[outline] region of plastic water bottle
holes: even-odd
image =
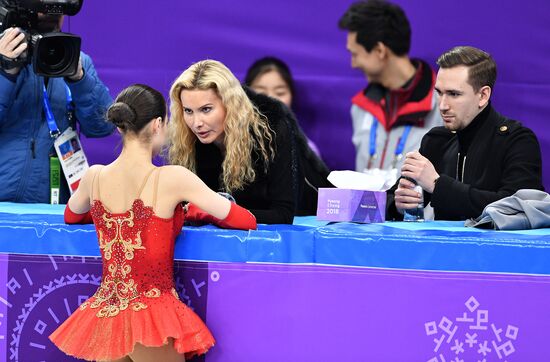
[[[417,207],[412,209],[404,209],[404,216],[403,221],[412,222],[423,222],[424,220],[424,209],[423,190],[421,186],[420,185],[416,185],[413,190],[421,194],[421,199]]]

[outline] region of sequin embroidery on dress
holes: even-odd
[[[107,317],[112,317],[129,308],[136,312],[147,308],[146,298],[158,298],[161,294],[161,290],[155,287],[144,290],[139,281],[134,278],[132,271],[132,261],[137,253],[146,252],[146,248],[143,244],[142,235],[149,224],[148,220],[154,215],[153,208],[145,206],[139,197],[152,171],[150,171],[143,182],[139,192],[138,198],[134,200],[130,209],[123,213],[115,214],[108,211],[99,199],[94,200],[91,212],[96,222],[99,245],[103,258],[104,264],[102,281],[92,300],[80,305],[81,310],[89,307],[93,309],[99,309],[96,315],[100,318]]]
[[[128,262],[134,259],[135,253],[145,249],[141,239],[141,230],[135,231],[134,212],[131,208],[128,212],[128,216],[108,216],[106,211],[101,215],[106,229],[115,229],[115,235],[111,240],[104,235],[103,230],[98,229],[99,246],[104,256],[104,260],[107,264],[108,274],[104,276],[98,291],[94,294],[95,300],[90,304],[90,308],[101,308],[97,313],[97,317],[110,317],[115,316],[121,311],[131,307],[135,312],[144,309],[148,306],[139,300],[132,302],[140,296],[139,284],[131,277],[132,267]],[[146,298],[156,298],[160,296],[160,292],[156,287],[142,293]],[[143,215],[147,218],[152,215]]]

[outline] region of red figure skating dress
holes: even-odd
[[[97,182],[97,197],[93,202],[90,211],[96,228],[103,264],[103,271],[101,284],[93,296],[86,301],[55,331],[50,335],[50,339],[66,354],[87,360],[112,360],[121,358],[132,352],[136,343],[148,346],[160,346],[167,343],[170,337],[174,339],[174,347],[180,353],[185,353],[187,358],[204,353],[214,344],[214,339],[202,320],[180,300],[174,287],[173,270],[174,242],[183,225],[184,215],[181,205],[176,208],[172,218],[167,219],[156,216],[154,212],[159,170],[155,176],[153,206],[145,206],[140,197],[150,173],[142,184],[139,194],[128,211],[121,213],[110,213],[100,200],[99,182]]]

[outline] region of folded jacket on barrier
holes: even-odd
[[[529,189],[523,189],[518,191],[513,195],[494,202],[486,206],[482,214],[478,218],[466,220],[465,226],[485,228],[486,227],[501,230],[523,230],[550,227],[550,195],[544,191]]]

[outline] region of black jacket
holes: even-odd
[[[318,158],[309,148],[293,114],[288,108],[278,101],[266,96],[254,92],[245,86],[245,91],[252,102],[267,119],[271,128],[274,132],[274,140],[275,157],[266,170],[259,154],[254,150],[253,159],[256,178],[252,183],[245,185],[243,189],[235,191],[232,195],[238,204],[250,210],[256,217],[258,223],[272,224],[277,223],[292,223],[295,214],[315,213],[310,209],[317,206],[316,190],[313,195],[311,187],[306,186],[305,175],[310,173],[312,180],[320,172],[328,174],[328,170],[322,161],[318,164],[310,161]],[[212,190],[223,191],[221,180],[223,158],[219,149],[213,144],[206,145],[196,142],[197,174]],[[305,169],[305,162],[310,162]],[[311,183],[318,184],[316,179]]]
[[[513,194],[520,189],[533,189],[544,190],[542,183],[542,168],[540,146],[534,133],[519,122],[508,119],[495,111],[490,104],[464,129],[454,133],[442,127],[435,127],[423,137],[419,152],[431,161],[440,177],[435,186],[433,194],[424,192],[425,205],[430,201],[435,213],[435,219],[462,220],[479,216],[488,204]],[[387,219],[403,219],[396,210],[393,195],[397,184],[388,193],[388,206]]]
[[[316,215],[318,196],[318,188],[330,188],[335,187],[327,180],[330,170],[317,154],[310,148],[307,138],[298,123],[295,117],[291,115],[288,120],[291,127],[297,150],[296,154],[298,159],[298,195],[296,215]]]

